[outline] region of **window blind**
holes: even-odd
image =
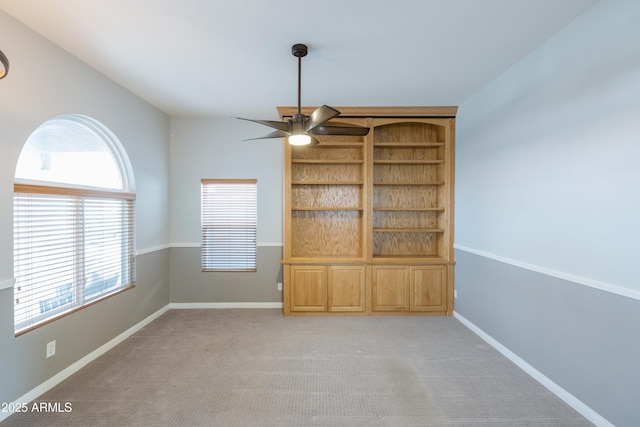
[[[202,271],[256,271],[257,194],[257,180],[225,180],[203,179],[201,183],[201,222],[202,240],[201,245]]]
[[[131,286],[135,282],[134,241],[134,196],[107,192],[47,187],[32,187],[25,185],[16,185],[14,196],[14,272],[16,283],[14,288],[15,306],[14,312],[16,332],[25,332],[40,324],[62,316]]]

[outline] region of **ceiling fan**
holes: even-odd
[[[324,105],[318,108],[309,116],[305,115],[301,113],[301,58],[307,55],[308,49],[306,45],[302,44],[294,44],[292,47],[292,55],[298,58],[298,93],[297,114],[293,114],[291,118],[287,121],[280,121],[241,119],[258,123],[277,129],[269,134],[262,137],[247,139],[250,140],[273,138],[288,137],[289,144],[294,145],[302,145],[317,144],[318,140],[313,136],[322,135],[331,135],[364,136],[369,132],[369,127],[353,126],[343,126],[325,125],[328,121],[339,116],[340,112],[334,108]]]

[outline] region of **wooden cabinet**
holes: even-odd
[[[365,266],[351,266],[293,265],[285,266],[285,308],[285,314],[322,312],[333,313],[365,313],[366,309],[365,286]]]
[[[372,277],[372,310],[375,312],[405,312],[409,310],[410,303],[409,278],[409,268],[402,266],[385,266],[377,265],[373,266]]]
[[[360,312],[364,313],[366,308],[365,287],[365,266],[332,266],[328,268],[327,294],[328,298],[328,312]]]
[[[284,207],[284,247],[283,254],[285,315],[325,314],[396,315],[451,315],[453,311],[453,202],[455,107],[338,107],[342,114],[330,123],[370,127],[369,135],[363,137],[321,136],[319,145],[295,147],[285,143]],[[296,112],[296,107],[278,107],[279,113],[284,120]],[[303,108],[303,114],[310,114],[314,108]]]
[[[447,309],[447,270],[446,266],[440,265],[427,265],[423,266],[414,266],[410,267],[410,312],[445,312]]]
[[[291,311],[309,312],[318,311],[327,311],[327,278],[326,267],[322,266],[292,266],[290,274],[291,279],[290,298],[290,307]]]
[[[447,308],[446,277],[446,266],[440,265],[406,266],[400,266],[374,265],[372,277],[372,311],[377,312],[404,312],[413,314],[430,312],[445,313]]]

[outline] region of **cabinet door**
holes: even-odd
[[[291,311],[327,311],[327,292],[326,267],[322,266],[291,266],[291,293],[290,295]]]
[[[373,277],[372,281],[373,311],[409,311],[409,268],[404,266],[372,266]]]
[[[331,266],[328,271],[328,310],[332,312],[365,312],[365,266]]]
[[[431,266],[413,266],[410,268],[411,280],[411,311],[446,311],[446,266],[437,265]]]

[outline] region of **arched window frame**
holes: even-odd
[[[19,335],[127,290],[135,286],[135,235],[134,222],[135,184],[131,164],[124,148],[117,138],[105,125],[85,115],[68,114],[52,118],[46,122],[63,120],[80,124],[95,134],[107,147],[120,175],[121,187],[116,189],[77,184],[70,184],[15,177],[14,185],[14,273],[16,284],[14,289],[15,333]],[[45,267],[41,267],[38,273],[33,273],[32,263],[45,265],[42,260],[51,256],[41,243],[33,243],[50,237],[54,228],[52,218],[59,218],[60,212],[65,216],[68,229],[63,233],[56,232],[55,248],[72,247],[70,257],[66,252],[59,259],[73,259],[65,269],[65,277],[73,277],[71,284],[44,278]],[[103,272],[109,269],[119,272],[114,279],[100,276],[96,279],[96,271]],[[113,237],[109,243],[104,236]],[[36,218],[46,218],[39,222]]]

